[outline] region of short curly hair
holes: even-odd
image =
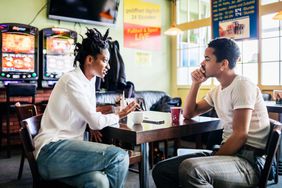
[[[90,29],[87,28],[86,36],[88,37],[84,38],[83,38],[82,43],[76,43],[74,51],[75,56],[74,63],[74,67],[78,66],[77,65],[76,62],[78,61],[81,69],[83,68],[84,62],[87,56],[90,55],[96,57],[96,55],[101,53],[103,51],[101,50],[108,49],[109,47],[109,42],[111,39],[112,38],[108,37],[109,33],[109,28],[103,36],[96,28]]]
[[[208,44],[209,49],[210,48],[213,48],[214,50],[214,55],[216,56],[217,60],[217,62],[221,62],[222,60],[227,59],[229,62],[229,68],[232,69],[236,66],[236,63],[238,59],[240,56],[240,50],[238,46],[234,40],[233,39],[225,38],[217,38],[213,40]]]

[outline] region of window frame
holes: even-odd
[[[267,90],[282,89],[282,82],[281,85],[262,85],[262,80],[261,82],[262,76],[262,64],[261,60],[262,46],[262,40],[261,36],[262,30],[261,25],[261,17],[268,14],[275,13],[281,10],[282,8],[282,3],[281,1],[273,3],[262,5],[260,0],[259,7],[259,16],[258,25],[259,32],[258,30],[259,36],[257,40],[258,40],[258,54],[257,58],[258,76],[257,81],[258,79],[258,87],[259,87],[263,90]],[[195,29],[208,26],[209,27],[213,26],[212,25],[211,19],[211,15],[210,17],[193,21],[179,24],[177,26],[184,31]],[[174,67],[173,65],[175,78],[174,79],[174,84],[176,85],[176,89],[188,88],[192,85],[178,85],[177,80],[177,72],[178,66],[180,63],[180,57],[178,39],[176,39],[172,42],[174,42],[173,49],[175,55],[174,59],[175,64]],[[179,18],[178,7],[177,9],[178,3],[176,3],[173,8],[175,9],[176,17],[177,18]],[[214,82],[212,80],[211,85],[202,86],[203,89],[212,87],[214,86]],[[280,73],[280,78],[282,75],[282,68]],[[176,23],[178,23],[178,19],[176,19]]]

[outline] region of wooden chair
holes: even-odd
[[[24,104],[16,103],[15,105],[17,117],[20,125],[22,120],[38,115],[38,113],[35,105],[31,104]],[[24,148],[22,146],[22,152],[21,157],[20,166],[17,179],[21,179],[25,158]]]
[[[7,143],[6,147],[7,151],[7,157],[9,158],[11,154],[10,150],[11,140],[11,136],[14,135],[18,135],[18,133],[16,132],[11,132],[10,127],[10,114],[15,111],[15,102],[11,100],[13,99],[11,98],[20,97],[27,97],[31,99],[32,100],[26,101],[28,100],[20,101],[23,102],[33,104],[35,103],[36,87],[36,85],[27,83],[9,83],[6,87],[6,131],[3,130],[2,124],[0,124],[0,148],[2,143],[1,142],[3,136],[7,139]]]
[[[280,122],[270,119],[270,132],[268,138],[267,144],[265,150],[265,154],[266,158],[265,159],[265,163],[261,173],[261,175],[258,186],[260,188],[265,188],[267,185],[270,173],[272,169],[272,165],[275,158],[276,157],[278,158],[277,154],[280,152],[277,152],[281,137],[281,133],[282,125]],[[274,174],[274,181],[277,185],[278,181],[278,168],[276,168],[276,172]],[[188,151],[190,150],[189,154],[190,153],[198,152],[196,151],[198,150],[188,149],[186,150]],[[219,146],[218,148],[218,150],[220,146],[219,145],[215,145],[214,147]],[[188,154],[188,152],[183,151],[186,153],[184,154]]]
[[[40,128],[40,126],[42,115],[38,115],[23,120],[21,123],[20,135],[24,149],[25,155],[28,160],[32,175],[33,179],[33,188],[49,187],[53,186],[54,187],[72,187],[57,181],[47,181],[42,178],[39,173],[35,158],[33,154],[34,148],[35,150],[34,145],[32,139],[37,135]],[[136,163],[140,164],[142,157],[141,159],[141,154],[142,153],[129,150],[129,154],[130,158],[129,163],[132,164],[136,164]],[[137,172],[135,171],[133,170],[133,172]],[[140,180],[140,175],[139,178]]]
[[[39,173],[37,165],[36,160],[33,153],[35,149],[33,141],[33,137],[37,135],[40,128],[40,126],[42,115],[38,115],[26,119],[21,122],[22,127],[21,128],[19,132],[24,149],[26,157],[28,160],[32,175],[33,179],[33,188],[39,188],[58,187],[62,188],[67,187],[73,187],[58,181],[52,180],[54,181],[47,181],[42,178]]]
[[[279,122],[271,119],[270,122],[271,130],[268,139],[267,145],[265,150],[266,154],[266,160],[262,172],[259,183],[259,188],[264,188],[268,185],[267,184],[269,177],[270,172],[272,168],[272,164],[274,159],[278,152],[277,152],[281,137],[281,134],[282,124]],[[277,185],[278,181],[278,170],[276,167],[276,172],[274,176],[274,181]]]

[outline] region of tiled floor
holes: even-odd
[[[31,173],[27,161],[25,161],[24,169],[23,173],[22,178],[21,180],[17,180],[18,171],[20,162],[20,153],[17,149],[12,152],[12,157],[8,159],[4,158],[4,154],[0,155],[0,188],[31,188],[32,186],[32,182]],[[138,188],[139,186],[139,174],[131,172],[129,172],[125,186],[125,188]],[[155,186],[151,177],[150,175],[150,181],[149,179],[150,187],[151,188],[155,188]]]
[[[25,161],[25,164],[22,178],[21,180],[17,180],[18,168],[19,168],[20,160],[20,150],[14,150],[12,153],[12,157],[8,159],[7,159],[3,157],[3,152],[0,156],[0,187],[3,188],[28,188],[32,187],[32,180],[31,175],[27,161]],[[129,172],[127,180],[125,186],[125,188],[139,188],[139,179],[138,174],[130,172]],[[280,176],[279,179],[279,183],[274,185],[272,184],[274,183],[269,182],[269,188],[281,188],[282,186],[282,176]],[[149,182],[150,188],[155,188],[155,186],[151,176],[150,177]]]

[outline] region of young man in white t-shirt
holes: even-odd
[[[176,157],[160,162],[153,170],[153,177],[157,187],[176,187],[180,186],[185,187],[253,187],[258,184],[260,172],[264,161],[262,157],[269,131],[269,120],[267,110],[263,100],[262,95],[258,87],[246,78],[235,73],[234,68],[239,57],[240,53],[238,46],[232,39],[223,38],[219,38],[210,42],[205,51],[205,56],[200,68],[191,73],[192,79],[192,85],[185,101],[183,115],[186,118],[190,118],[208,111],[214,107],[223,127],[222,145],[217,152],[201,152],[193,154]],[[201,84],[211,77],[215,77],[220,83],[220,85],[211,90],[203,100],[196,102],[196,97]]]

